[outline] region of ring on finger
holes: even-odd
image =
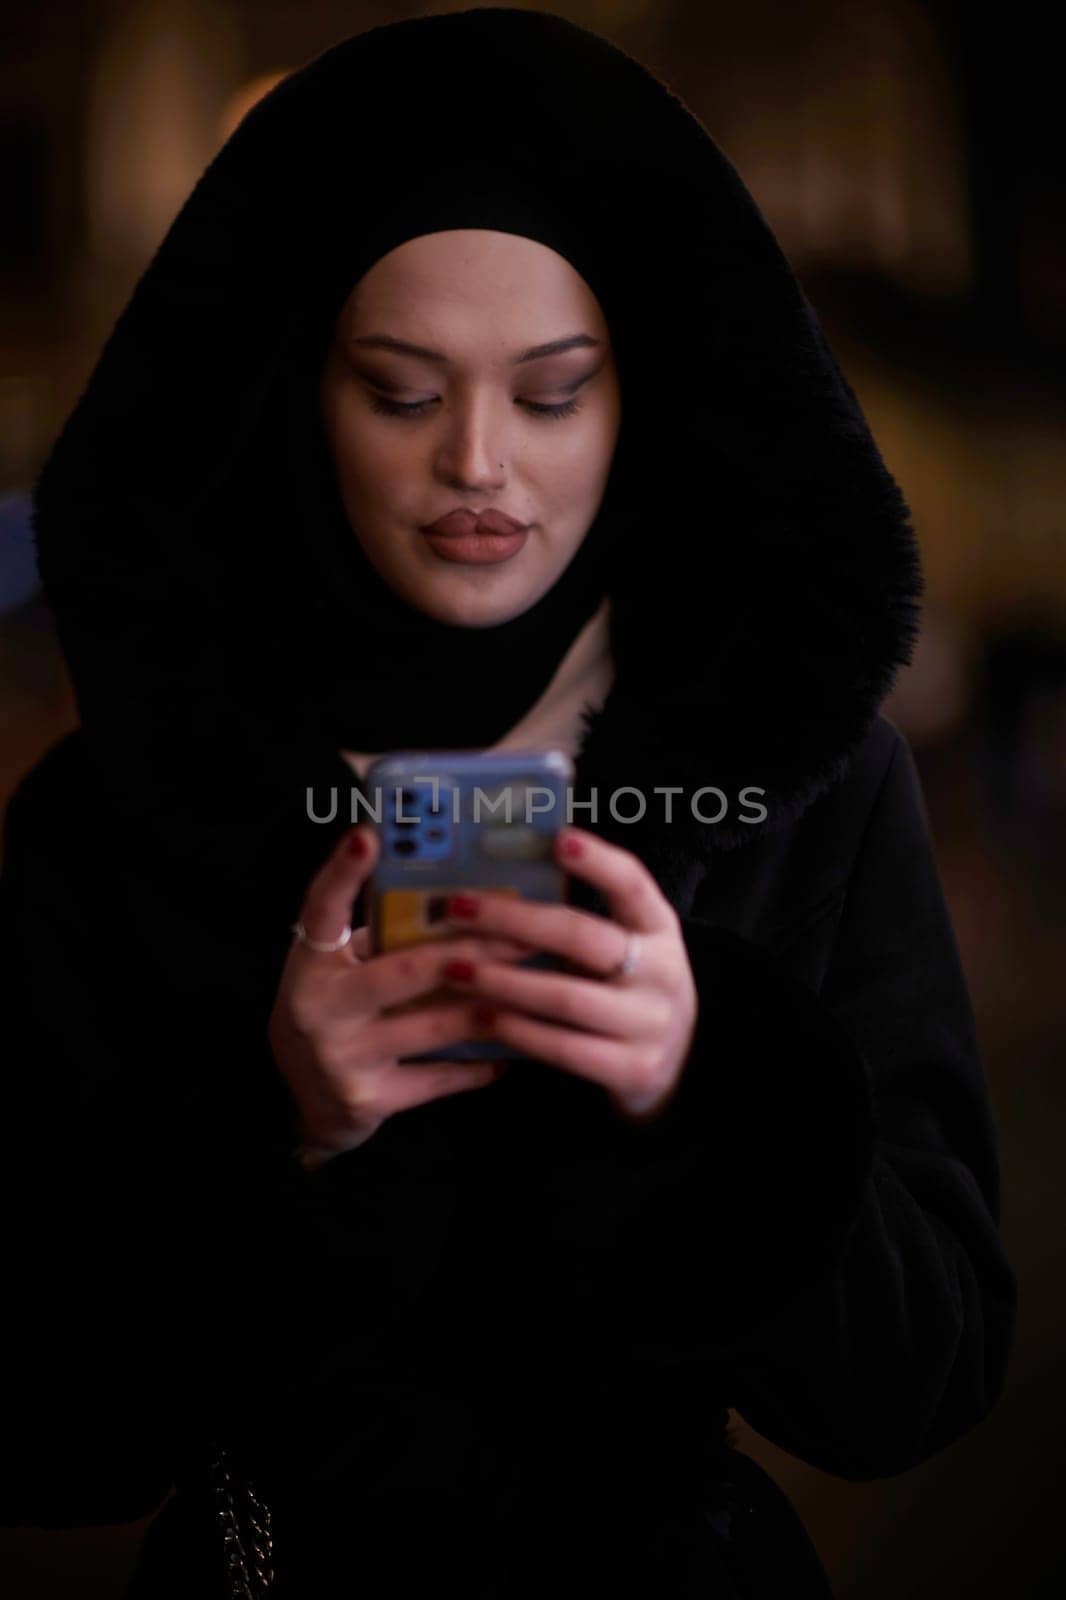
[[[338,939],[331,941],[322,941],[311,938],[308,934],[302,920],[298,920],[292,925],[291,930],[298,941],[317,953],[334,953],[342,949],[349,943],[353,931],[351,925],[346,925]]]
[[[639,934],[631,930],[628,935],[625,952],[620,962],[606,976],[608,980],[627,977],[631,975],[636,971],[640,961],[642,942]]]

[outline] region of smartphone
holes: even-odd
[[[395,752],[378,758],[367,771],[364,789],[380,842],[379,859],[368,885],[367,914],[371,952],[376,955],[433,939],[451,938],[462,931],[446,919],[446,904],[451,894],[490,890],[544,903],[566,903],[567,876],[554,860],[554,837],[567,822],[567,793],[575,772],[568,754],[556,749],[509,752]],[[465,1060],[519,1056],[521,1052],[488,1038],[473,1038],[401,1059],[410,1061]],[[454,989],[442,986],[387,1010],[394,1017],[457,996]],[[548,952],[534,952],[521,963],[525,966],[559,968],[559,960]]]

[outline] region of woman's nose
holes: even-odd
[[[438,453],[436,470],[450,484],[463,488],[497,490],[506,484],[507,445],[504,425],[491,407],[471,405],[456,412]]]

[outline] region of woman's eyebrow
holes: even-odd
[[[350,341],[357,346],[389,350],[445,365],[450,364],[448,358],[442,353],[385,334],[361,336]],[[602,342],[587,334],[577,334],[527,349],[514,359],[516,365],[563,353],[575,348],[599,348]]]

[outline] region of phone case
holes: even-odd
[[[446,920],[445,909],[449,895],[489,889],[543,902],[566,903],[568,878],[553,858],[553,837],[566,822],[566,792],[574,779],[570,756],[559,750],[499,752],[396,752],[375,761],[366,774],[366,792],[381,844],[378,862],[367,889],[371,952],[383,953],[431,939],[453,937],[459,930]],[[492,1040],[475,1038],[400,1059],[417,1062],[520,1056],[520,1052]],[[443,986],[388,1010],[395,1017],[457,995],[454,989]],[[548,952],[526,957],[525,966],[557,968],[560,962]]]

